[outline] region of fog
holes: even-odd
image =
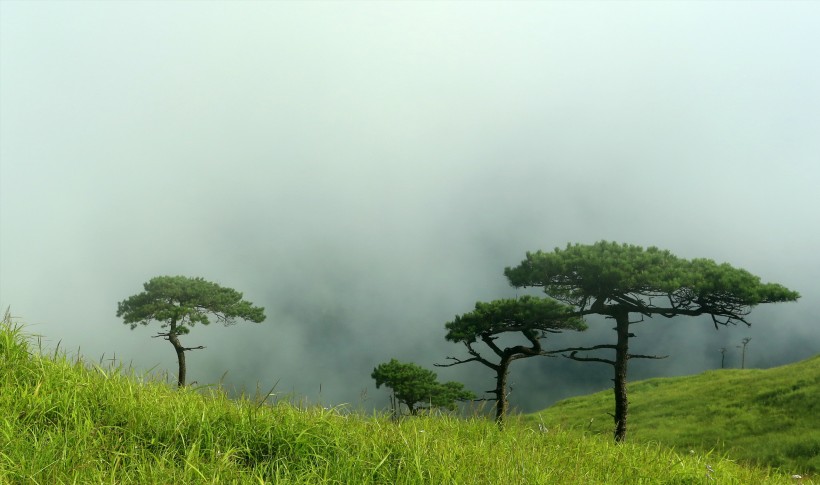
[[[820,353],[818,321],[820,137],[820,4],[809,2],[388,2],[4,2],[0,3],[0,301],[51,349],[57,346],[92,360],[113,358],[142,372],[176,374],[176,357],[169,343],[152,338],[160,326],[130,328],[115,316],[118,302],[141,291],[143,283],[157,275],[199,276],[237,290],[267,312],[265,323],[197,326],[181,342],[207,349],[188,352],[188,379],[204,385],[220,382],[233,391],[275,388],[279,397],[375,410],[387,406],[387,393],[369,377],[373,367],[394,357],[430,368],[465,350],[444,340],[444,324],[480,302],[524,293],[509,286],[502,269],[519,264],[527,251],[605,240],[660,247],[686,258],[705,257],[737,266],[803,294],[797,303],[758,306],[749,317],[753,325],[715,329],[708,319],[650,319],[635,328],[634,352],[670,355],[663,361],[633,361],[629,379],[688,374],[721,367],[720,347],[727,348],[726,367],[740,366],[740,341],[747,336],[746,367],[772,367]],[[512,406],[522,411],[538,410],[561,398],[611,387],[609,366],[545,358],[517,361],[511,366]],[[442,380],[460,380],[478,394],[493,387],[491,372],[476,363],[436,370]],[[587,334],[552,336],[546,345],[609,343],[614,337],[609,321],[591,319]]]

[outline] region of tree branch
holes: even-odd
[[[495,338],[485,334],[480,336],[482,340],[494,353],[500,357],[504,358],[504,353],[494,342]],[[474,355],[478,355],[472,352],[470,353]],[[470,346],[468,346],[472,350]]]
[[[627,354],[627,359],[639,358],[642,359],[664,359],[669,357],[668,355],[660,356],[651,355],[633,354]]]
[[[737,299],[731,299],[728,294],[719,300],[699,298],[684,288],[672,293],[659,292],[654,293],[644,288],[637,288],[632,291],[640,296],[665,298],[668,302],[668,306],[664,307],[656,306],[653,301],[646,302],[637,297],[623,293],[608,296],[616,304],[610,305],[603,304],[604,297],[600,297],[589,306],[589,297],[585,300],[573,302],[570,298],[566,302],[578,306],[579,310],[568,314],[568,317],[582,317],[594,314],[610,316],[616,307],[624,308],[631,313],[637,313],[650,318],[654,315],[659,315],[669,319],[678,316],[693,316],[710,315],[716,328],[720,325],[726,326],[740,322],[750,325],[745,317],[750,313],[749,304]],[[560,301],[566,301],[561,298],[555,298]]]
[[[577,357],[576,355],[578,351],[573,351],[568,355],[564,355],[564,357],[574,360],[578,361],[587,362],[599,362],[608,364],[614,366],[616,362],[608,359],[585,357]]]
[[[204,346],[198,346],[196,347],[183,347],[182,350],[185,351],[201,349],[207,348]]]
[[[589,351],[601,349],[616,349],[616,345],[612,344],[602,344],[589,347],[574,347],[559,349],[558,350],[546,351],[549,354],[556,354],[565,352],[578,351]]]
[[[627,323],[630,325],[644,322],[645,320],[644,315],[641,315],[641,316],[640,320],[630,321]]]
[[[170,332],[164,333],[160,332],[155,335],[151,336],[153,338],[162,337],[166,340],[170,340],[171,333]],[[199,346],[195,347],[178,347],[183,351],[196,350],[200,349],[204,349],[207,347],[203,346]]]
[[[465,363],[472,362],[479,362],[488,367],[494,370],[497,370],[498,366],[480,356],[477,352],[472,349],[471,346],[465,343],[468,348],[468,351],[473,357],[466,359],[462,359],[454,357],[446,357],[447,360],[452,360],[453,362],[446,364],[441,364],[435,363],[434,366],[439,367],[448,367]]]
[[[461,359],[454,357],[447,356],[445,360],[451,360],[454,362],[444,364],[434,363],[433,365],[437,367],[448,367],[460,364],[476,361],[481,361],[475,357],[467,359]]]
[[[539,353],[542,351],[541,344],[540,340],[534,335],[532,331],[524,331],[523,334],[531,343],[532,347],[528,350]]]

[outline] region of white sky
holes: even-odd
[[[603,239],[662,247],[684,257],[706,257],[738,266],[802,292],[800,303],[756,309],[752,327],[715,331],[706,322],[662,321],[647,323],[644,344],[673,356],[637,376],[696,372],[719,365],[719,349],[752,334],[746,362],[765,367],[820,353],[818,286],[820,234],[820,3],[810,2],[26,2],[0,1],[0,301],[54,345],[77,349],[92,359],[111,354],[140,368],[177,369],[171,346],[151,337],[157,328],[128,329],[115,316],[117,302],[142,290],[142,283],[162,273],[200,276],[237,289],[268,311],[266,323],[194,329],[182,342],[209,348],[189,354],[190,377],[212,383],[227,369],[229,385],[266,387],[281,378],[280,390],[319,399],[355,403],[369,387],[368,403],[381,406],[385,392],[373,390],[372,367],[393,357],[429,367],[462,350],[444,341],[444,323],[481,301],[513,295],[502,275],[503,267],[517,265],[527,251]],[[611,384],[588,365],[550,362],[520,364],[518,405],[534,409],[569,391],[560,378],[542,391],[527,389],[522,376],[563,372],[597,390]],[[477,393],[492,386],[482,368],[440,370],[441,377],[464,379]]]

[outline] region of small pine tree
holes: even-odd
[[[456,401],[463,401],[470,400],[476,397],[472,392],[465,390],[463,384],[455,382],[438,383],[436,373],[412,363],[403,363],[391,358],[391,361],[381,364],[374,369],[371,376],[376,382],[377,389],[383,385],[393,390],[393,394],[398,402],[406,405],[411,415],[416,415],[419,409],[439,407],[451,410],[455,409]]]
[[[242,299],[242,293],[230,288],[225,288],[199,277],[193,278],[181,276],[161,276],[153,278],[144,285],[144,292],[134,295],[119,303],[117,313],[132,330],[139,325],[147,325],[154,321],[161,322],[161,328],[168,328],[167,332],[159,332],[155,337],[162,337],[173,345],[178,358],[178,387],[185,386],[186,370],[185,351],[205,348],[204,346],[184,347],[178,337],[187,334],[196,323],[208,325],[211,317],[226,325],[232,325],[236,318],[258,323],[265,320],[264,308],[254,306],[249,302]]]

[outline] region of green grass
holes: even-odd
[[[513,419],[502,432],[488,419],[447,416],[425,416],[394,422],[382,415],[366,416],[338,408],[304,407],[287,403],[265,404],[262,399],[229,399],[218,389],[172,389],[163,383],[118,367],[104,368],[58,354],[41,355],[21,328],[7,319],[0,330],[0,483],[58,484],[63,483],[184,483],[485,484],[622,484],[696,484],[705,483],[736,484],[797,483],[787,475],[770,469],[742,466],[715,454],[679,452],[657,444],[614,444],[611,439],[572,430],[539,431]]]
[[[656,442],[684,451],[691,449],[701,451],[713,449],[734,459],[766,466],[779,467],[790,473],[820,473],[820,355],[797,363],[770,369],[730,369],[709,371],[698,375],[672,378],[658,378],[635,382],[629,385],[628,440],[641,443]],[[608,413],[613,412],[614,400],[612,390],[587,396],[567,399],[526,418],[534,422],[542,422],[547,425],[586,431],[590,434],[612,435],[613,422]]]

